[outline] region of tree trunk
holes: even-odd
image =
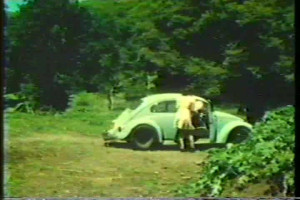
[[[108,92],[107,99],[108,97],[108,106],[109,110],[113,110],[114,106],[114,90],[112,87]]]

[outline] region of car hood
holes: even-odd
[[[220,119],[233,120],[244,121],[243,119],[234,115],[228,113],[217,111],[215,111],[213,112],[214,116],[215,116]]]

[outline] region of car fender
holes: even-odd
[[[141,118],[143,119],[134,120],[130,122],[127,124],[125,129],[124,130],[125,133],[124,138],[129,136],[135,128],[139,126],[140,125],[148,125],[154,128],[155,129],[157,134],[158,134],[158,138],[160,143],[163,142],[163,134],[160,127],[152,120],[148,118]]]
[[[242,121],[235,121],[231,122],[222,127],[222,129],[220,130],[218,130],[217,139],[216,143],[226,143],[228,137],[230,133],[234,128],[239,127],[245,127],[250,129],[251,131],[252,129],[252,125],[246,122]]]

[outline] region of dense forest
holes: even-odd
[[[6,93],[10,94],[8,104],[24,103],[33,110],[53,108],[59,110],[65,110],[70,95],[83,91],[106,94],[111,101],[116,93],[123,93],[128,98],[139,98],[148,94],[166,92],[179,92],[199,95],[220,102],[237,103],[248,108],[248,112],[255,116],[259,116],[267,109],[294,103],[294,1],[288,0],[180,0],[101,0],[74,1],[64,0],[27,0],[17,12],[8,12],[5,26],[6,68]]]

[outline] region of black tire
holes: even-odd
[[[227,143],[233,143],[235,144],[240,143],[244,143],[248,141],[251,135],[251,130],[249,128],[245,127],[238,127],[236,128],[230,132],[230,134],[227,140]]]
[[[158,136],[156,131],[153,127],[146,125],[140,125],[134,129],[131,135],[131,143],[133,144],[134,148],[144,150],[149,149],[157,145],[158,143]]]

